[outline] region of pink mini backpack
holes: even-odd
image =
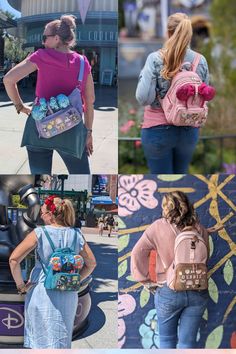
[[[183,231],[178,234],[175,239],[174,254],[174,259],[168,269],[164,266],[166,270],[167,280],[167,286],[173,290],[177,291],[196,290],[204,290],[208,288],[207,269],[208,251],[206,243],[202,236],[196,231],[189,230],[187,231]]]
[[[192,71],[180,71],[173,77],[170,88],[163,99],[159,99],[167,121],[169,124],[177,126],[185,126],[200,127],[204,125],[207,118],[208,110],[206,102],[212,99],[216,93],[214,88],[203,83],[196,71],[198,65],[200,61],[201,55],[197,53],[192,64]]]

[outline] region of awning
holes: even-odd
[[[112,204],[118,204],[118,197],[116,197],[116,202],[114,203],[110,197],[111,196],[94,196],[93,198],[92,196],[91,203],[95,205],[100,204],[107,204],[105,205]]]
[[[4,29],[13,27],[17,27],[17,23],[16,21],[12,19],[7,17],[4,13],[0,11],[0,29]]]

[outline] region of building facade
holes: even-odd
[[[19,32],[21,37],[26,41],[24,47],[30,51],[40,48],[42,45],[42,35],[46,23],[58,18],[65,13],[74,15],[77,19],[77,44],[75,50],[87,56],[92,67],[93,80],[97,83],[109,85],[113,83],[116,76],[117,66],[117,50],[118,30],[117,26],[118,14],[118,0],[36,0],[8,0],[9,4],[14,8],[21,12],[21,17],[18,21]]]

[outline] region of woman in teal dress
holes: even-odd
[[[71,348],[73,328],[78,302],[78,295],[76,291],[63,291],[47,290],[44,286],[45,275],[41,263],[47,267],[52,253],[51,247],[42,227],[37,227],[18,245],[11,255],[9,260],[12,274],[14,279],[19,293],[26,294],[25,299],[25,321],[24,344],[24,348],[34,348],[43,349],[50,348],[54,349]],[[67,199],[63,200],[57,197],[48,197],[41,208],[41,217],[46,225],[46,229],[56,248],[71,247],[76,236],[75,252],[84,258],[84,265],[80,273],[82,280],[91,274],[96,265],[96,260],[91,250],[85,241],[79,229],[73,228],[75,221],[75,213],[71,202]],[[33,249],[37,249],[38,258],[30,276],[30,280],[25,285],[21,272],[20,263]]]

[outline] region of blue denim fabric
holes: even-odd
[[[208,290],[200,291],[183,291],[175,292],[165,285],[163,288],[158,288],[155,294],[155,305],[157,313],[158,326],[160,342],[160,349],[169,348],[197,348],[196,339],[202,317],[207,305],[209,297]]]
[[[190,162],[198,140],[199,130],[198,128],[190,127],[180,127],[168,125],[161,125],[148,128],[143,128],[141,134],[142,144],[149,168],[151,174],[178,174],[187,173],[189,164]]]
[[[27,146],[27,150],[31,174],[51,174],[52,166],[53,149],[46,149],[35,147]],[[85,150],[81,158],[81,159],[61,151],[57,151],[61,157],[65,164],[70,174],[90,174],[90,170],[89,166],[88,157]]]

